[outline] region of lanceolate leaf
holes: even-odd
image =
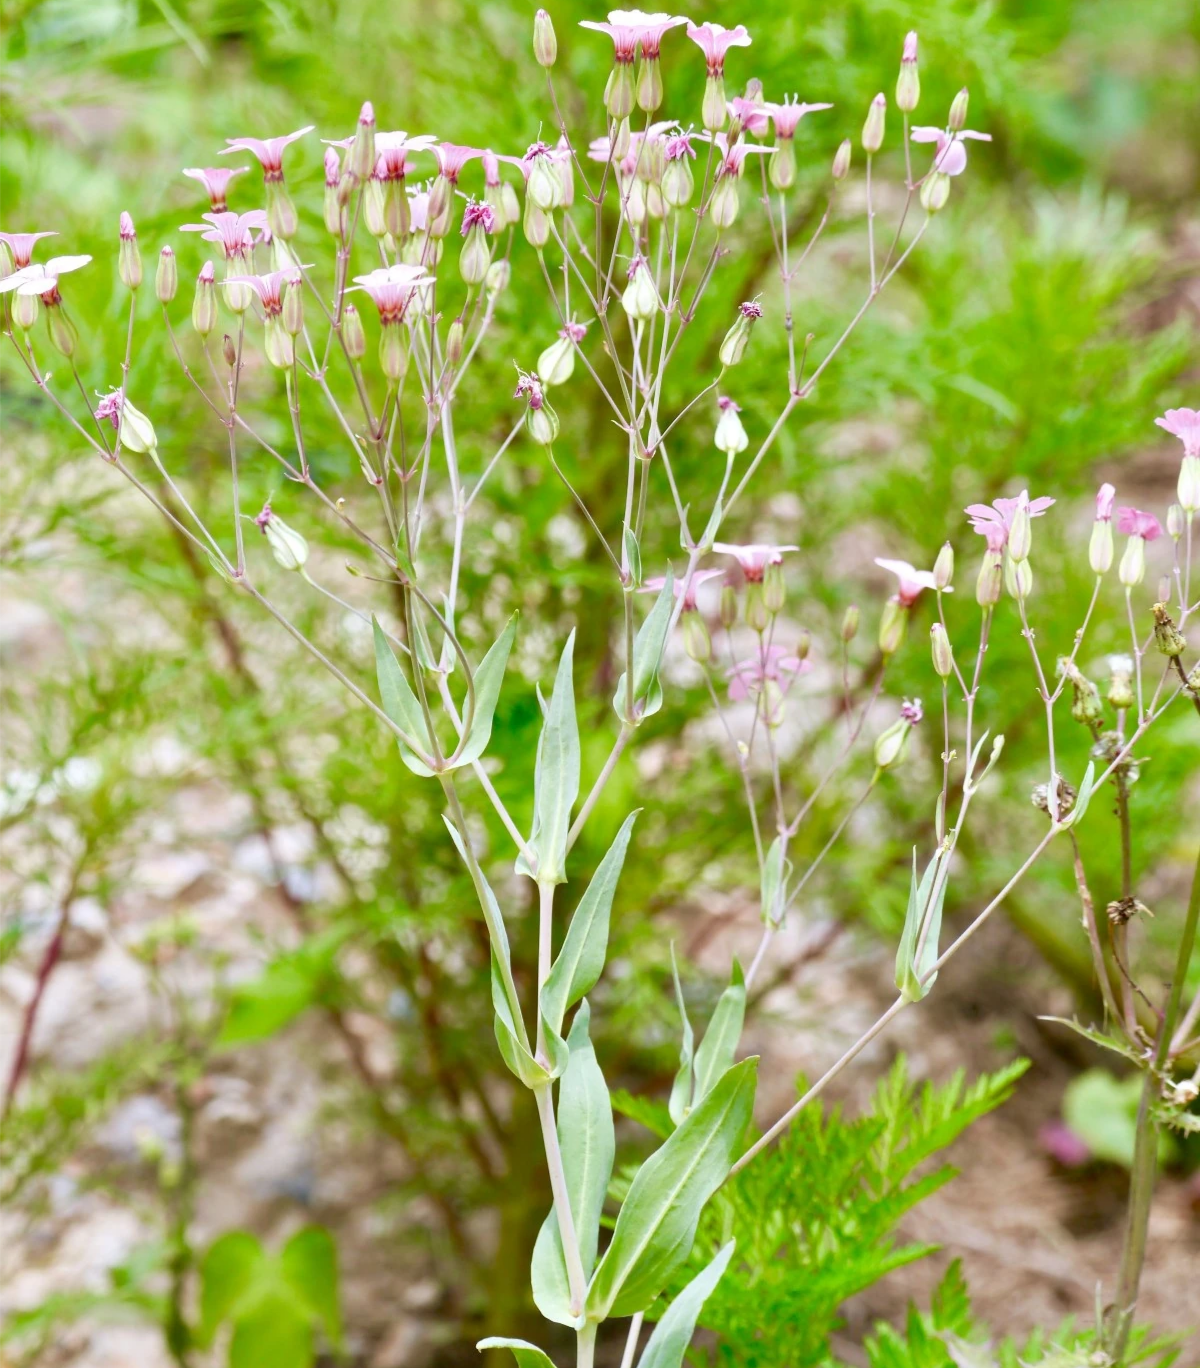
[[[543,1350],[524,1340],[496,1337],[489,1337],[478,1342],[476,1348],[480,1350],[491,1348],[507,1348],[512,1351],[518,1368],[555,1368],[554,1363]]]
[[[519,872],[534,873],[540,883],[565,883],[566,848],[572,809],[578,795],[580,779],[580,745],[574,698],[572,669],[574,636],[572,631],[562,653],[553,690],[538,745],[535,772],[535,810],[533,830],[529,843],[538,860],[537,871],[526,870],[523,859],[518,861]]]
[[[947,880],[937,876],[947,855],[940,848],[930,860],[918,885],[916,863],[916,852],[914,847],[909,899],[904,927],[896,961],[896,986],[909,1001],[917,1001],[926,996],[937,976],[922,984],[921,979],[932,967],[938,956],[938,945]],[[919,959],[916,953],[920,945]]]
[[[636,725],[662,708],[662,695],[659,672],[674,600],[673,577],[669,568],[664,584],[635,638],[633,652],[633,689],[634,711],[632,716],[627,715],[626,674],[620,677],[614,697],[614,706],[619,718],[628,724]]]
[[[783,918],[786,901],[786,886],[792,870],[792,863],[785,858],[784,838],[777,836],[769,848],[764,860],[760,883],[761,918],[765,924],[778,926]]]
[[[501,635],[485,655],[474,675],[475,697],[475,709],[468,736],[455,767],[468,765],[482,756],[490,740],[494,716],[506,666],[516,632],[517,615],[513,614]]]
[[[757,1057],[735,1064],[637,1172],[619,1214],[612,1239],[592,1278],[584,1311],[591,1320],[632,1315],[647,1308],[690,1252],[702,1208],[728,1174],[751,1116],[756,1081]]]
[[[680,1292],[657,1325],[639,1360],[639,1368],[681,1368],[684,1355],[690,1344],[697,1320],[705,1302],[720,1280],[734,1252],[734,1241],[723,1246],[711,1262]]]
[[[1086,814],[1095,786],[1095,766],[1094,762],[1089,761],[1078,791],[1074,807],[1068,816],[1060,823],[1063,827],[1077,825]]]
[[[601,1214],[611,1173],[615,1151],[615,1134],[608,1090],[588,1036],[589,1012],[586,999],[576,1014],[568,1039],[569,1059],[559,1087],[557,1123],[567,1189],[585,1276],[589,1276],[596,1258]],[[534,1301],[542,1315],[561,1324],[575,1325],[569,1309],[569,1286],[556,1212],[550,1209],[536,1241],[531,1270]]]
[[[383,710],[391,720],[428,753],[432,749],[422,709],[377,620],[372,617],[378,683]],[[401,754],[405,764],[412,772],[422,777],[429,777],[434,773],[408,746],[399,741]]]
[[[597,869],[573,916],[562,947],[542,991],[542,1010],[549,1025],[556,1031],[560,1030],[565,1012],[595,985],[601,974],[606,953],[611,907],[636,816],[635,811],[627,818]]]
[[[700,1046],[695,1052],[693,1106],[699,1102],[732,1064],[742,1031],[746,1001],[746,992],[744,976],[739,963],[734,959],[730,985],[722,993]]]
[[[680,1055],[680,1065],[673,1083],[668,1105],[670,1119],[677,1125],[684,1119],[691,1105],[693,1086],[693,1053],[694,1035],[688,1016],[672,945],[671,956],[675,992],[681,1017],[682,1033]]]

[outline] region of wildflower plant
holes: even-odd
[[[787,626],[789,544],[722,541],[785,429],[926,236],[968,166],[967,91],[958,93],[941,126],[909,126],[920,97],[916,34],[905,40],[896,92],[903,158],[896,212],[883,222],[878,177],[892,117],[880,92],[830,165],[824,210],[802,237],[790,217],[802,120],[839,114],[751,81],[729,95],[752,34],[682,17],[621,10],[584,26],[612,40],[613,66],[586,133],[568,128],[554,74],[559,46],[550,15],[538,11],[532,44],[547,81],[546,121],[525,149],[500,152],[379,127],[370,101],[349,133],[324,141],[322,204],[296,209],[283,163],[316,148],[311,126],[279,138],[232,137],[222,154],[249,153],[264,172],[261,193],[244,166],[184,170],[209,196],[200,222],[179,225],[215,249],[195,277],[186,336],[175,246],[163,246],[152,283],[170,345],[228,449],[228,519],[205,520],[188,497],[186,464],[159,446],[150,396],[128,394],[143,276],[133,218],[120,219],[117,265],[131,305],[109,392],[93,403],[79,378],[68,276],[90,257],[33,258],[40,233],[3,233],[4,332],[36,386],[96,454],[139,491],[228,584],[271,618],[378,721],[416,781],[440,788],[447,834],[470,877],[488,935],[495,1042],[506,1067],[535,1102],[553,1199],[534,1250],[529,1282],[539,1311],[575,1333],[579,1368],[590,1368],[602,1327],[625,1319],[624,1364],[634,1364],[644,1317],[684,1267],[709,1199],[767,1148],[899,1014],[920,999],[1054,840],[1073,834],[1101,784],[1126,803],[1140,741],[1170,706],[1200,703],[1200,675],[1189,653],[1193,521],[1200,499],[1195,413],[1179,408],[1158,421],[1185,444],[1177,504],[1166,517],[1175,561],[1150,614],[1142,604],[1147,544],[1163,534],[1156,515],[1125,507],[1116,512],[1131,653],[1108,689],[1114,726],[1076,664],[1112,564],[1113,489],[1101,490],[1089,553],[1096,589],[1057,673],[1040,652],[1033,627],[1035,523],[1055,502],[1025,493],[965,510],[986,544],[974,586],[979,645],[960,665],[948,614],[974,613],[947,546],[926,570],[883,556],[876,563],[897,582],[880,611],[874,662],[857,690],[844,670],[830,766],[806,794],[793,794],[777,738],[791,716],[820,702],[804,693],[821,648]],[[559,889],[571,881],[571,855],[622,755],[669,699],[663,667],[677,637],[703,681],[739,772],[759,877],[762,938],[745,971],[738,963],[698,1043],[686,1015],[666,1137],[625,1188],[607,1242],[600,1239],[616,1154],[612,1099],[590,1038],[590,993],[603,974],[610,918],[637,813],[629,813],[568,919]],[[914,856],[893,1004],[800,1099],[750,1142],[758,1059],[737,1060],[748,995],[808,882],[870,794],[903,767],[916,733],[939,727],[942,783],[934,801],[934,848]],[[460,583],[487,481],[523,446],[562,483],[605,558],[620,665],[608,757],[585,785],[570,634],[541,715],[529,831],[512,815],[488,773],[488,746],[518,628],[515,614],[483,652],[467,636]],[[976,710],[988,643],[1012,599],[1045,709],[1044,833],[957,938],[942,946],[942,909],[969,809],[1004,753]],[[261,573],[264,549],[315,592],[342,602],[313,565],[306,537],[271,506],[243,506],[244,469],[263,462],[361,549],[352,574],[381,588],[371,623],[375,681],[309,638]],[[545,291],[549,322],[539,350],[516,356],[513,394],[499,396],[508,434],[476,475],[461,462],[456,409],[491,344],[498,298],[514,289]],[[804,273],[832,216],[852,215],[861,184],[865,292],[831,339],[796,334]],[[595,392],[625,459],[620,519],[607,526],[580,491],[563,422],[583,385]],[[770,305],[747,299],[730,317],[708,318],[709,287],[739,249],[738,223],[752,212],[766,219],[780,286]],[[736,1276],[737,1251],[726,1242],[671,1301],[636,1362],[678,1366],[714,1287]],[[1160,1094],[1170,1053],[1196,1024],[1197,1004],[1181,1011],[1182,974],[1151,1040],[1139,1024],[1131,982],[1110,1005]],[[921,600],[936,605],[930,651],[941,707],[887,698],[887,673]],[[738,401],[738,366],[762,327],[783,328],[787,363],[769,424],[747,419]],[[819,853],[800,867],[795,840],[825,788],[861,752],[871,775]],[[1073,785],[1060,767],[1056,710],[1067,685],[1096,735],[1094,760]],[[706,63],[701,107],[668,113],[661,47],[691,42]],[[308,446],[312,406],[333,417],[362,481],[331,489]],[[532,1003],[510,947],[504,906],[535,889],[539,930]],[[486,872],[471,803],[489,804],[511,842],[515,883],[495,889]],[[715,359],[684,404],[667,408],[681,339],[708,326]],[[716,454],[705,486],[684,489],[673,454],[693,443],[702,415]],[[285,441],[254,417],[246,386],[275,391],[269,371],[282,376]],[[1117,1356],[1129,1335],[1137,1283],[1130,1254],[1111,1329]],[[673,514],[679,554],[652,542],[651,507]],[[525,1365],[549,1364],[545,1351],[523,1341],[487,1339]],[[1087,927],[1104,985],[1109,969],[1093,918]],[[837,648],[844,655],[862,619],[847,612]],[[1194,896],[1180,951],[1185,967],[1197,923]],[[928,165],[917,164],[913,146],[934,145]],[[44,313],[50,352],[34,332]]]

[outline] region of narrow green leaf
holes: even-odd
[[[321,1324],[330,1343],[335,1348],[340,1348],[342,1340],[338,1269],[336,1245],[328,1230],[320,1226],[312,1225],[303,1228],[290,1238],[280,1254],[280,1267],[284,1280],[304,1305],[313,1319]]]
[[[679,1293],[657,1325],[639,1360],[639,1368],[681,1368],[685,1353],[691,1342],[697,1320],[705,1302],[716,1286],[727,1267],[735,1248],[734,1241],[728,1241],[711,1262]]]
[[[387,716],[427,753],[432,749],[420,704],[407,680],[386,636],[376,619],[372,617],[377,674],[382,706]],[[430,777],[434,772],[402,741],[398,741],[403,761],[412,772],[422,777]]]
[[[624,530],[624,544],[627,564],[629,569],[631,585],[635,590],[641,587],[643,581],[642,562],[638,540],[632,528],[627,526]]]
[[[614,697],[614,707],[621,721],[635,726],[662,708],[662,694],[659,671],[674,601],[672,571],[668,568],[663,587],[636,635],[633,651],[633,716],[626,716],[626,674],[621,674]]]
[[[542,990],[541,1003],[546,1020],[555,1031],[559,1031],[566,1011],[595,985],[601,974],[606,954],[611,908],[637,812],[626,819],[596,871],[573,916],[561,949]]]
[[[897,953],[895,979],[897,988],[910,1001],[921,1000],[930,990],[936,977],[922,984],[921,979],[932,967],[938,956],[937,951],[947,880],[939,880],[935,898],[933,894],[939,870],[945,858],[945,852],[940,848],[930,860],[919,883],[917,879],[916,852],[914,847],[909,898],[901,941]],[[921,941],[922,927],[926,927],[919,964],[916,960],[917,947]]]
[[[778,926],[782,922],[786,900],[787,886],[792,870],[792,863],[785,858],[784,838],[778,835],[769,848],[764,860],[760,883],[760,912],[764,924]]]
[[[758,1060],[753,1057],[733,1066],[636,1173],[617,1219],[613,1237],[592,1278],[585,1309],[589,1320],[632,1315],[647,1308],[690,1252],[702,1208],[728,1174],[751,1118]]]
[[[1094,762],[1089,761],[1079,788],[1074,807],[1068,816],[1059,824],[1063,827],[1073,826],[1081,822],[1087,811],[1095,786],[1095,766]]]
[[[596,1258],[601,1214],[615,1156],[615,1135],[608,1089],[588,1035],[590,1015],[586,999],[576,1014],[568,1039],[570,1057],[559,1087],[557,1122],[565,1179],[585,1276],[590,1275]],[[531,1273],[534,1302],[543,1316],[560,1324],[575,1325],[569,1309],[569,1284],[557,1218],[552,1206],[542,1226],[535,1245]]]
[[[454,768],[468,765],[482,756],[490,740],[494,716],[507,663],[516,632],[517,614],[514,613],[500,636],[485,655],[474,675],[475,695],[475,710],[468,737]]]
[[[478,1342],[476,1348],[480,1350],[491,1348],[509,1348],[514,1355],[518,1368],[555,1368],[553,1361],[539,1348],[524,1340],[498,1337],[489,1337]]]
[[[693,1057],[694,1035],[688,1016],[674,952],[672,944],[671,956],[674,987],[681,1018],[682,1031],[679,1068],[674,1079],[668,1105],[669,1118],[677,1125],[683,1120],[691,1106],[693,1086]]]
[[[539,862],[534,875],[540,883],[565,883],[566,851],[571,812],[578,795],[580,779],[580,745],[573,690],[573,657],[574,635],[572,631],[562,652],[553,690],[538,744],[535,771],[535,811],[533,829],[529,843]],[[518,872],[530,873],[523,860],[518,860]]]
[[[498,1047],[505,1064],[516,1077],[529,1088],[541,1086],[551,1081],[552,1074],[536,1060],[531,1052],[521,1041],[516,1022],[516,1013],[520,1010],[510,1004],[494,948],[491,963],[491,982],[494,1013],[494,1029]]]
[[[743,1026],[746,1001],[746,992],[744,976],[739,963],[735,957],[733,964],[730,983],[720,997],[702,1041],[695,1053],[693,1106],[699,1102],[733,1063]]]

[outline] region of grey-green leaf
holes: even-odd
[[[611,908],[637,812],[626,819],[596,871],[573,916],[561,949],[542,990],[541,1003],[546,1020],[556,1031],[560,1030],[565,1012],[595,985],[601,974],[606,954]]]
[[[769,848],[764,860],[760,881],[760,908],[762,921],[767,925],[780,926],[785,911],[787,883],[793,866],[785,856],[784,838],[778,835]]]
[[[629,570],[631,586],[636,590],[642,586],[642,563],[638,539],[632,528],[627,526],[624,530],[624,542],[626,562]]]
[[[745,978],[736,957],[733,964],[730,983],[720,997],[702,1041],[695,1053],[693,1069],[694,1076],[693,1107],[703,1098],[731,1065],[742,1033],[746,1001]]]
[[[601,1213],[612,1170],[615,1151],[615,1134],[609,1093],[588,1035],[590,1013],[585,999],[576,1015],[568,1038],[569,1060],[559,1086],[557,1122],[565,1179],[585,1276],[591,1273],[597,1253]],[[545,1318],[570,1326],[576,1323],[569,1310],[569,1286],[556,1213],[551,1207],[535,1243],[531,1272],[534,1303]]]
[[[681,1368],[684,1355],[691,1342],[697,1320],[705,1302],[715,1288],[726,1269],[734,1251],[734,1241],[724,1245],[710,1263],[679,1293],[657,1325],[639,1360],[639,1368]]]
[[[613,1237],[593,1276],[584,1311],[591,1320],[633,1315],[650,1305],[689,1254],[703,1206],[728,1175],[751,1116],[756,1082],[757,1058],[752,1057],[732,1067],[635,1175],[616,1222]]]
[[[694,1035],[688,1016],[673,946],[671,945],[671,958],[674,986],[681,1019],[681,1035],[680,1064],[673,1083],[668,1105],[669,1118],[677,1125],[683,1120],[691,1106],[693,1087],[693,1055]]]
[[[896,961],[895,985],[908,1001],[917,1001],[926,996],[935,979],[922,983],[921,979],[935,963],[947,881],[938,875],[946,855],[940,848],[930,860],[919,883],[917,879],[916,852],[914,847],[909,897],[904,927]]]
[[[580,779],[580,745],[573,690],[573,656],[574,634],[572,630],[562,653],[538,745],[535,773],[535,810],[533,831],[529,843],[537,858],[536,876],[539,883],[565,883],[565,865],[571,812],[578,795]],[[517,867],[525,873],[522,862]]]
[[[373,616],[372,621],[378,682],[383,710],[395,725],[428,754],[431,748],[424,716],[417,698],[407,680],[378,621]],[[407,768],[422,777],[430,777],[434,772],[404,742],[399,741],[401,754]]]
[[[500,636],[485,655],[474,675],[475,708],[466,742],[455,764],[455,768],[470,764],[482,756],[490,740],[494,716],[507,663],[516,631],[517,617],[514,613]]]
[[[511,1350],[517,1363],[517,1368],[555,1368],[554,1363],[543,1350],[523,1340],[499,1337],[489,1337],[478,1342],[476,1348],[480,1350],[491,1348],[507,1348]]]
[[[662,588],[635,638],[633,652],[633,716],[627,716],[626,675],[620,677],[614,697],[614,707],[620,720],[630,725],[636,725],[661,709],[662,695],[659,672],[674,601],[673,576],[669,567]]]

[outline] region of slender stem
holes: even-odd
[[[612,773],[635,729],[627,723],[622,725],[612,749],[568,833],[567,844],[568,852],[572,849]]]
[[[593,1321],[587,1321],[577,1332],[577,1368],[593,1368],[597,1330],[597,1323]]]
[[[572,1314],[578,1315],[582,1311],[586,1290],[586,1280],[582,1265],[572,1211],[570,1206],[562,1157],[554,1115],[554,1107],[549,1083],[533,1088],[540,1120],[558,1227],[565,1256]]]
[[[620,1368],[633,1368],[633,1363],[644,1318],[644,1312],[639,1312],[632,1317],[621,1361]]]

